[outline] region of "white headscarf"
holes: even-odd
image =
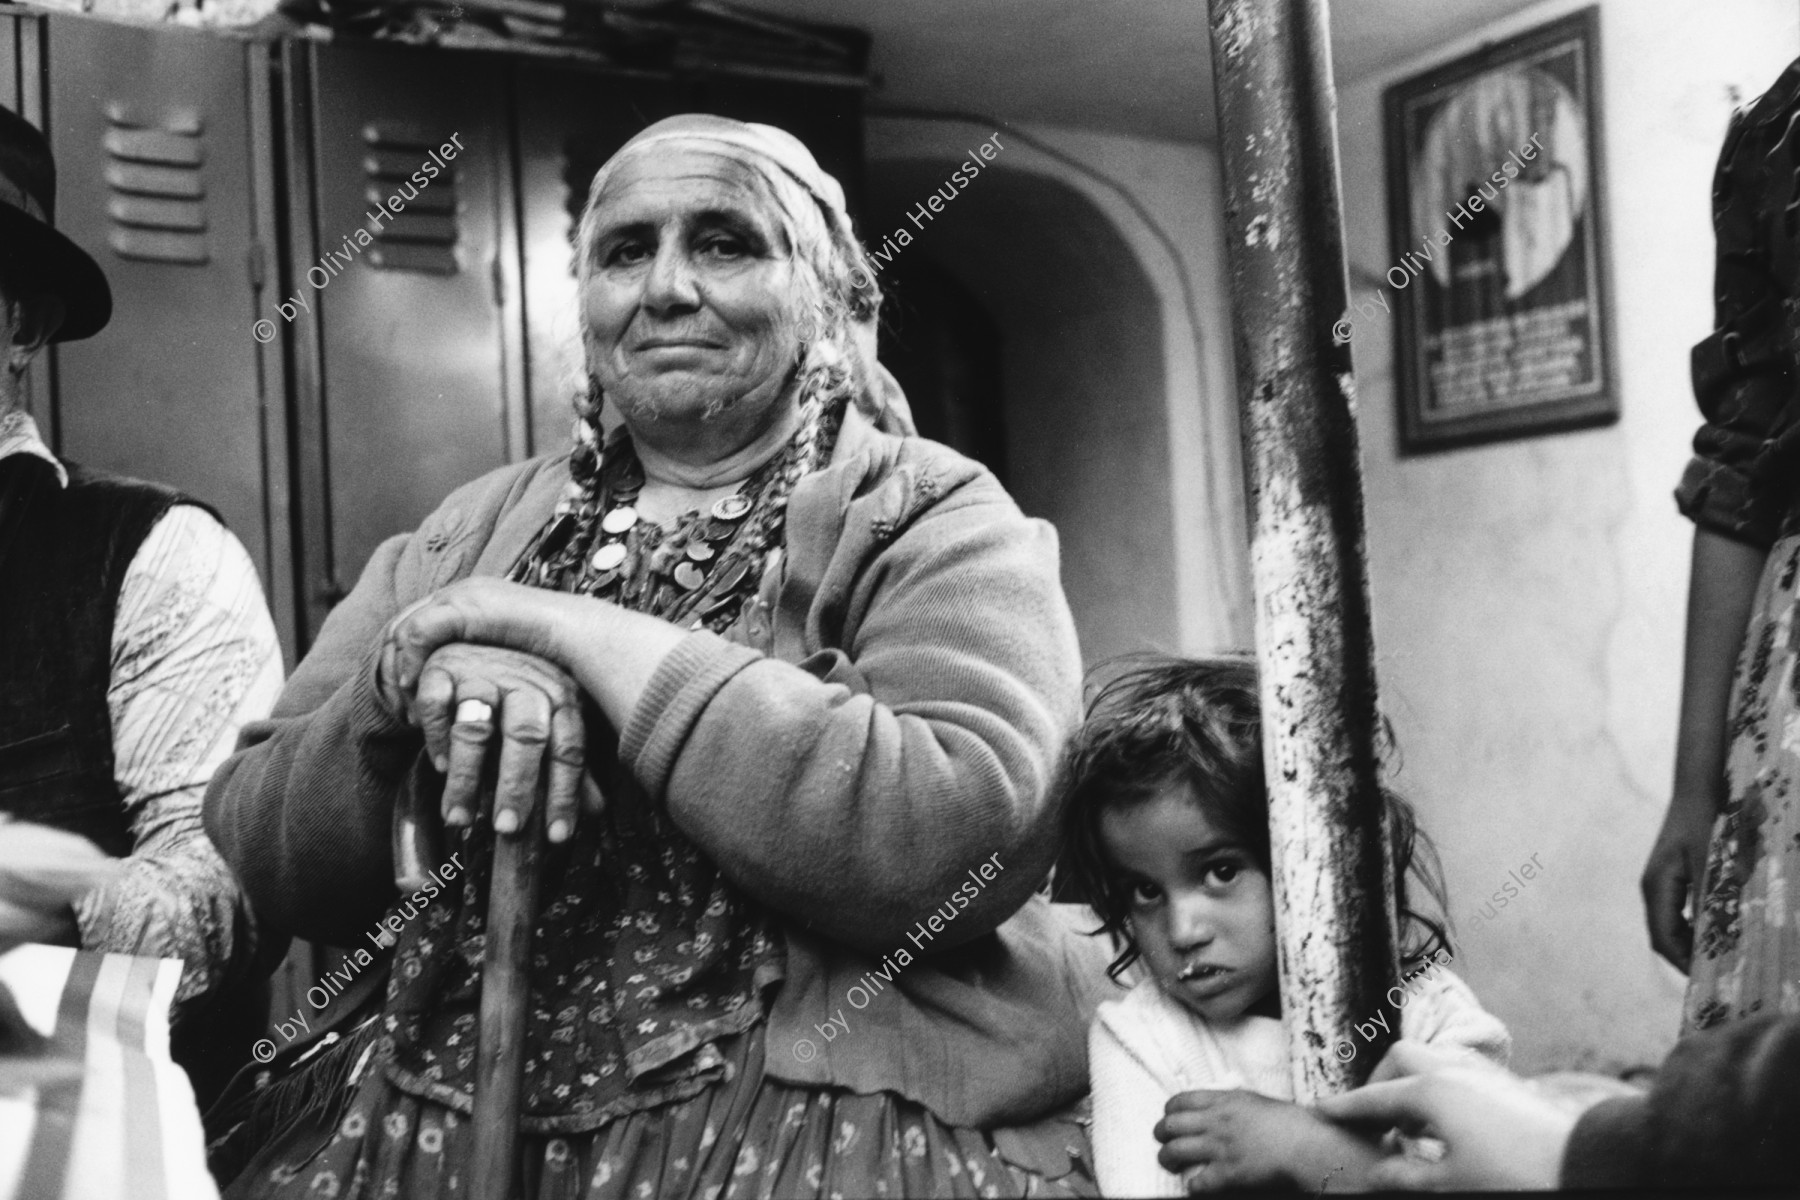
[[[848,213],[842,184],[822,169],[804,143],[780,128],[706,114],[684,114],[659,120],[631,138],[603,165],[593,180],[580,228],[578,270],[585,280],[593,212],[607,182],[625,159],[676,144],[697,145],[746,165],[763,177],[783,214],[796,256],[813,272],[825,304],[841,310],[845,336],[831,337],[830,351],[841,357],[849,373],[858,407],[885,430],[908,434],[915,433],[904,392],[877,358],[877,321],[881,295]],[[864,287],[853,286],[852,276],[868,281]]]

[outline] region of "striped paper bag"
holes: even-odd
[[[49,1041],[34,1054],[0,1056],[0,1200],[216,1200],[218,1192],[205,1166],[203,1133],[187,1075],[170,1059],[168,1017],[182,965],[178,960],[80,952],[66,948],[26,944],[0,955],[0,976],[25,1022]]]

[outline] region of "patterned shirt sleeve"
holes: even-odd
[[[233,751],[240,725],[267,716],[282,685],[281,651],[254,567],[242,545],[209,512],[186,504],[171,509],[152,529],[126,570],[113,629],[111,682],[108,697],[114,741],[115,776],[131,821],[134,848],[118,881],[90,895],[76,907],[84,948],[183,959],[186,966],[176,997],[176,1011],[246,965],[256,953],[255,925],[237,881],[204,832],[201,813],[205,787],[218,765]]]
[[[1694,439],[1694,455],[1675,494],[1680,510],[1703,528],[1765,548],[1775,541],[1795,500],[1794,476],[1800,463],[1800,384],[1795,377],[1796,299],[1800,299],[1800,242],[1789,222],[1800,152],[1800,133],[1788,119],[1800,103],[1800,70],[1793,67],[1748,111],[1734,115],[1721,155],[1712,191],[1716,252],[1715,331],[1694,347],[1691,360],[1694,393],[1705,420]]]

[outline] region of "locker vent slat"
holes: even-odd
[[[461,235],[455,164],[441,161],[432,154],[440,146],[415,128],[374,122],[362,130],[366,148],[361,162],[366,182],[364,194],[372,210],[396,196],[403,209],[378,222],[372,220],[365,223],[375,242],[368,252],[368,262],[377,269],[414,271],[451,276],[459,271],[456,249]],[[427,162],[438,169],[435,177],[422,170]],[[416,172],[426,181],[423,187],[413,177]]]
[[[108,188],[109,244],[120,257],[133,260],[191,265],[209,262],[204,174],[205,152],[203,123],[197,111],[183,110],[156,115],[115,101],[106,108],[108,127],[102,138],[103,179]]]

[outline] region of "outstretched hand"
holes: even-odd
[[[1394,1154],[1372,1167],[1368,1177],[1372,1186],[1408,1190],[1551,1189],[1558,1187],[1564,1150],[1578,1117],[1531,1088],[1527,1082],[1501,1068],[1404,1040],[1391,1047],[1364,1088],[1320,1100],[1316,1110],[1331,1120],[1401,1128],[1409,1133],[1430,1135],[1447,1145],[1441,1160],[1429,1162]]]
[[[22,942],[73,944],[80,937],[73,906],[83,895],[112,881],[122,869],[121,861],[110,857],[87,839],[53,827],[13,820],[0,813],[0,953]]]

